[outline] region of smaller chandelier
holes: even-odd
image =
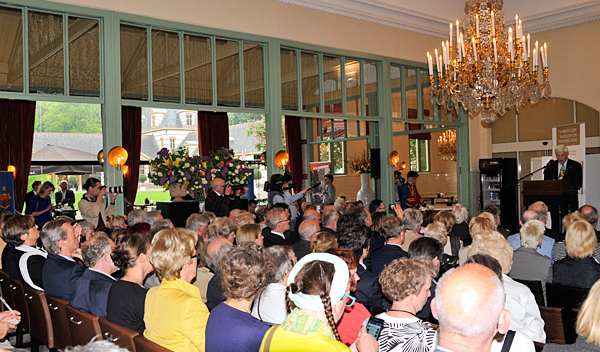
[[[514,107],[518,110],[528,102],[535,104],[542,98],[551,96],[551,89],[548,78],[547,44],[532,46],[530,35],[525,36],[522,30],[522,21],[515,15],[515,28],[510,27],[505,31],[503,0],[466,0],[465,11],[463,16],[462,31],[460,21],[456,21],[456,39],[454,40],[453,24],[450,24],[449,41],[443,41],[441,54],[436,48],[434,57],[427,53],[430,82],[432,90],[432,101],[448,109],[456,108],[460,102],[472,117],[481,114],[482,122],[491,123]],[[538,57],[541,57],[542,83],[538,82]],[[434,77],[433,64],[434,58],[438,74]]]
[[[438,154],[442,160],[447,161],[456,161],[456,132],[453,130],[448,130],[443,133],[438,139]]]

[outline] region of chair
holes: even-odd
[[[65,307],[66,315],[68,320],[68,324],[71,335],[71,342],[73,346],[78,345],[87,345],[94,337],[99,336],[96,340],[102,340],[102,334],[98,320],[99,318],[95,315],[77,310],[67,304]]]
[[[50,311],[45,295],[43,291],[36,290],[26,285],[24,289],[28,305],[30,315],[35,318],[30,320],[30,334],[45,345],[50,349],[54,349],[54,335]]]
[[[537,306],[546,306],[544,297],[543,292],[543,285],[541,281],[533,281],[523,280],[513,279],[516,281],[526,286],[530,289],[534,296],[537,304],[539,305]]]
[[[589,289],[561,285],[550,283],[546,283],[546,291],[547,305],[550,307],[555,307],[566,308],[570,310],[574,308],[578,308],[581,303],[583,303],[589,292]]]
[[[21,314],[21,321],[17,328],[17,337],[16,344],[18,348],[26,347],[23,343],[23,330],[30,332],[30,317],[27,302],[25,298],[24,292],[23,285],[20,281],[13,279],[9,278],[9,288],[11,292],[13,298],[14,304],[11,308],[18,310]],[[33,352],[37,352],[39,349],[39,344],[37,340],[32,337],[30,346]]]
[[[108,321],[106,317],[99,318],[100,327],[103,334],[103,338],[109,341],[114,343],[120,347],[128,349],[129,351],[136,352],[136,350],[134,342],[134,338],[139,335],[136,331],[112,322]]]
[[[141,335],[137,335],[134,339],[135,346],[137,351],[152,352],[170,352],[172,351],[168,349],[157,344]]]
[[[12,294],[12,290],[10,287],[10,279],[6,271],[0,270],[0,287],[2,291],[2,296],[11,308],[15,308],[14,299]],[[4,306],[2,307],[6,309]]]
[[[571,344],[575,342],[576,336],[575,327],[568,309],[563,308],[539,306],[541,316],[545,323],[544,329],[546,334],[546,343]]]
[[[51,318],[54,340],[54,348],[63,350],[68,346],[72,346],[70,330],[65,308],[69,303],[67,300],[48,296],[45,296]]]

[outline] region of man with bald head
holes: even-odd
[[[320,231],[320,225],[317,221],[313,220],[305,220],[300,224],[298,232],[299,232],[300,242],[295,243],[291,246],[296,256],[297,260],[299,260],[311,252],[310,249],[310,243],[311,239],[316,233]]]
[[[206,257],[207,264],[211,271],[215,274],[208,283],[206,297],[207,300],[206,305],[210,311],[222,302],[225,301],[221,285],[221,278],[218,270],[221,260],[227,251],[229,251],[233,245],[231,241],[223,237],[219,237],[209,243],[206,249]]]
[[[227,185],[223,179],[219,178],[215,178],[211,184],[211,188],[208,192],[205,203],[205,211],[213,212],[218,217],[225,217],[229,216],[232,210],[241,208],[241,203],[238,190],[233,193],[230,185]]]
[[[449,271],[439,282],[436,291],[436,296],[432,301],[431,307],[434,317],[439,320],[439,342],[435,351],[446,352],[489,352],[496,333],[504,334],[508,333],[510,322],[510,312],[504,309],[505,295],[502,283],[496,274],[491,270],[479,264],[468,264]]]
[[[599,218],[598,211],[594,206],[590,205],[585,205],[581,207],[580,207],[578,211],[580,213],[585,217],[586,221],[587,221],[591,224],[594,229],[598,242],[600,242],[600,231],[598,231],[597,227],[596,229]]]
[[[541,214],[530,208],[535,206],[540,207],[542,206],[536,203],[544,203],[538,202],[531,205],[529,209],[524,212],[522,216],[520,221],[520,225],[523,226],[528,222],[532,220],[539,220],[544,224],[548,217],[547,212]],[[555,243],[555,239],[550,237],[546,235],[542,235],[542,244],[538,247],[536,251],[540,254],[548,257],[552,259],[553,252],[553,248]],[[521,247],[521,238],[520,233],[518,233],[507,237],[508,242],[509,242],[514,250],[515,250]],[[550,229],[545,228],[546,232]]]

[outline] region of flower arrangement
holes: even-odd
[[[370,173],[371,169],[370,161],[366,150],[360,154],[356,155],[348,161],[348,168],[353,172],[357,174],[366,173]]]
[[[223,179],[227,183],[231,185],[247,185],[254,170],[247,167],[239,158],[234,157],[233,150],[224,148],[218,150],[210,152],[208,157],[201,158],[201,171],[199,172],[200,182],[205,191],[208,191],[211,181],[218,177]]]
[[[198,172],[200,171],[201,159],[199,156],[190,157],[186,148],[179,148],[171,152],[166,148],[162,148],[157,154],[156,158],[150,161],[153,171],[148,174],[149,178],[153,184],[161,186],[167,190],[171,189],[171,186],[176,184],[185,185],[190,191],[195,192],[199,190],[202,186]]]

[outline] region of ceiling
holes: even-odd
[[[278,1],[372,22],[425,34],[441,37],[447,36],[448,30],[448,24],[462,18],[465,5],[465,0],[308,0],[276,0]],[[600,0],[504,0],[505,16],[507,20],[506,25],[514,24],[514,17],[517,13],[523,21],[524,32],[534,33],[594,20],[600,19]]]

